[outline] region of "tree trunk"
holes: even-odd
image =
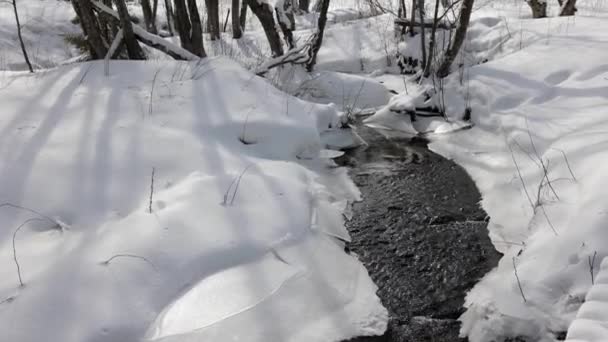
[[[147,31],[152,33],[155,34],[157,33],[156,28],[155,22],[155,18],[153,18],[153,13],[152,8],[150,4],[150,0],[141,0],[141,5],[144,18],[144,23]]]
[[[120,18],[120,22],[122,27],[124,43],[127,49],[129,59],[137,60],[141,60],[146,59],[146,55],[137,41],[133,29],[131,19],[126,4],[124,0],[114,0],[116,5],[117,11]]]
[[[264,30],[266,36],[268,40],[272,53],[272,57],[282,56],[284,52],[279,34],[276,29],[272,7],[266,2],[254,0],[247,0],[248,5],[252,11],[256,16],[260,22]]]
[[[206,57],[206,53],[204,49],[202,23],[198,12],[198,8],[195,0],[187,0],[188,10],[190,15],[191,33],[190,38],[191,46],[192,50],[189,51],[202,58]]]
[[[158,1],[160,0],[153,0],[152,11],[152,22],[154,26],[154,29],[157,30],[157,23],[156,21],[158,8]],[[155,35],[156,33],[157,35],[158,31],[156,31]]]
[[[219,4],[218,0],[205,0],[206,5],[207,9],[207,27],[210,34],[211,41],[212,40],[220,39],[220,29],[219,8]]]
[[[545,18],[547,15],[547,2],[544,0],[526,0],[526,2],[532,10],[532,14],[533,18]]]
[[[317,55],[322,45],[324,33],[325,28],[327,20],[327,14],[330,2],[330,0],[321,0],[320,9],[320,13],[317,26],[317,32],[314,34],[316,35],[313,41],[311,49],[311,57],[309,61],[306,65],[306,69],[310,72],[313,71],[314,67],[316,63]]]
[[[281,30],[288,45],[289,49],[295,48],[295,42],[293,36],[293,30],[295,30],[295,22],[294,9],[292,4],[292,0],[285,0],[276,2],[275,9],[278,23]]]
[[[309,12],[310,2],[310,0],[299,0],[299,10],[307,13]]]
[[[12,0],[12,5],[13,7],[16,24],[18,37],[23,56],[26,63],[30,72],[33,73],[34,71],[26,50],[22,36],[21,29],[16,0]]]
[[[417,8],[416,4],[417,0],[412,0],[411,12],[411,16],[410,23],[411,23],[409,28],[410,36],[411,37],[415,36],[414,25],[415,21],[416,9]]]
[[[232,35],[234,39],[238,39],[242,37],[242,31],[241,27],[239,14],[240,14],[239,8],[240,2],[242,0],[232,0]]]
[[[425,40],[426,36],[424,24],[420,26],[421,48],[422,57],[421,64],[421,68],[424,69],[426,64],[427,59],[426,52],[426,44]],[[418,4],[419,18],[421,23],[424,23],[424,0],[419,0]]]
[[[440,0],[436,0],[433,21],[433,25],[431,33],[429,48],[429,52],[427,61],[426,65],[424,69],[424,77],[428,77],[430,76],[433,64],[434,53],[436,48],[436,33],[439,19],[438,18],[438,11],[440,3]]]
[[[175,27],[175,16],[172,5],[171,0],[165,0],[166,17],[167,21],[167,27],[170,34],[172,36],[174,35],[176,30]]]
[[[244,33],[246,27],[247,15],[247,8],[248,8],[247,4],[247,0],[242,0],[241,3],[240,16],[239,18],[241,29]]]
[[[180,38],[180,43],[183,48],[191,52],[192,52],[192,45],[190,37],[191,27],[190,20],[186,6],[185,0],[174,0],[175,12],[175,22],[177,31]]]
[[[76,3],[81,15],[80,19],[83,31],[86,35],[87,41],[91,47],[91,50],[95,53],[92,56],[93,59],[103,59],[107,52],[107,45],[104,41],[101,35],[95,14],[94,14],[90,0],[73,0],[78,2]]]
[[[573,16],[577,10],[576,5],[577,0],[568,0],[564,3],[563,4],[564,0],[561,0],[560,3],[561,8],[560,12],[560,16]]]
[[[438,77],[443,78],[449,75],[451,66],[457,55],[465,39],[473,7],[474,0],[463,0],[460,11],[458,22],[452,42],[443,56],[439,67],[436,73]]]

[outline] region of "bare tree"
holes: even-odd
[[[421,67],[423,68],[425,67],[427,58],[426,53],[426,43],[425,41],[426,35],[424,23],[424,0],[419,0],[418,5],[419,16],[421,25],[420,28],[421,48],[422,58],[421,63]]]
[[[205,57],[206,55],[203,44],[202,31],[202,25],[197,6],[196,0],[187,0],[187,6],[184,0],[174,0],[175,10],[175,18],[176,26],[182,47],[192,53],[200,57]]]
[[[431,30],[431,34],[430,39],[428,56],[426,66],[424,66],[424,77],[429,77],[431,73],[433,64],[434,54],[436,47],[436,33],[438,25],[439,20],[438,15],[438,11],[440,3],[440,0],[436,0],[435,5],[433,21],[433,26]]]
[[[232,0],[232,34],[234,39],[238,39],[242,37],[242,30],[240,22],[240,17],[239,8],[241,0]]]
[[[310,0],[299,0],[298,7],[300,11],[307,13],[309,12],[310,2]]]
[[[13,7],[16,24],[18,37],[23,56],[26,63],[30,72],[33,73],[34,71],[31,63],[29,59],[27,51],[25,47],[24,40],[23,42],[21,27],[18,12],[16,1],[17,0],[12,0],[12,5]]]
[[[146,55],[139,44],[134,34],[130,15],[129,15],[125,0],[114,0],[120,20],[123,32],[123,36],[124,42],[126,46],[129,58],[137,60],[146,59]]]
[[[573,16],[577,10],[576,5],[577,0],[558,0],[561,8],[560,11],[559,15],[562,16]]]
[[[240,17],[239,18],[241,29],[244,33],[246,27],[247,15],[247,8],[248,8],[247,4],[247,0],[242,0],[241,3]]]
[[[265,1],[251,0],[247,0],[249,7],[260,22],[263,28],[271,49],[273,57],[282,56],[284,53],[279,34],[276,29],[272,6]]]
[[[86,37],[92,59],[103,59],[107,52],[108,47],[107,44],[102,37],[101,30],[97,24],[98,20],[93,10],[90,0],[72,0],[73,6],[80,20],[80,22],[83,32]]]
[[[317,55],[322,45],[325,27],[326,26],[328,9],[329,8],[330,0],[320,0],[320,12],[317,27],[317,31],[313,37],[312,44],[309,61],[306,64],[306,69],[310,72],[313,70],[316,63]]]
[[[466,37],[466,33],[468,28],[473,7],[474,0],[463,0],[461,6],[458,21],[453,38],[448,48],[440,59],[439,67],[436,72],[436,75],[441,78],[445,77],[449,75],[451,66],[457,55]]]
[[[292,0],[281,0],[276,2],[275,6],[275,10],[280,29],[282,31],[289,48],[290,49],[295,48],[295,43],[293,35],[293,31],[295,30],[295,18],[294,9],[293,5]]]
[[[165,0],[165,8],[166,12],[167,26],[168,30],[171,35],[174,35],[175,31],[176,31],[175,26],[175,15],[173,10],[172,1],[173,0]]]
[[[150,2],[150,0],[139,0],[141,1],[141,5],[144,18],[144,23],[147,31],[156,34],[157,32],[155,20],[155,17],[153,17],[153,11]]]
[[[533,18],[545,18],[547,15],[547,4],[546,0],[526,0],[526,2],[532,10],[532,14]]]
[[[205,0],[207,11],[207,28],[210,34],[211,41],[212,40],[220,39],[220,29],[219,8],[219,4],[218,0]]]

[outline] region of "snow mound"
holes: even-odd
[[[347,202],[359,199],[359,194],[345,172],[327,159],[338,154],[324,149],[320,134],[340,125],[341,118],[332,106],[312,104],[290,96],[223,57],[194,63],[111,61],[109,77],[104,76],[103,63],[93,62],[67,66],[30,75],[9,72],[0,81],[3,114],[0,118],[0,205],[0,220],[5,228],[0,234],[0,259],[6,261],[0,269],[0,327],[6,340],[25,342],[139,341],[144,338],[170,341],[207,340],[226,341],[238,338],[250,341],[338,341],[361,335],[383,334],[388,317],[363,266],[354,257],[343,252],[349,238],[342,221]],[[18,258],[20,275],[12,259]]]
[[[575,319],[569,327],[566,341],[573,342],[598,342],[605,341],[608,334],[608,258],[604,258],[601,264],[599,272],[598,272],[593,285],[586,295],[585,301],[580,308]]]
[[[471,68],[468,72],[469,82],[468,87],[460,87],[457,73],[446,80],[446,88],[463,89],[462,98],[468,92],[475,126],[466,132],[440,137],[430,145],[431,149],[461,164],[474,179],[482,195],[482,206],[491,218],[488,227],[491,238],[497,250],[504,254],[497,268],[485,276],[468,294],[465,304],[467,311],[462,316],[462,333],[473,342],[482,342],[520,336],[533,341],[552,341],[568,329],[591,286],[588,261],[595,253],[599,261],[608,255],[607,213],[605,189],[608,185],[602,173],[608,163],[608,122],[605,111],[608,104],[608,87],[606,81],[607,21],[594,18],[577,16],[576,23],[567,18],[551,18],[551,27],[569,28],[552,31],[549,39],[520,45],[519,39],[512,39],[504,45],[503,57]],[[548,20],[522,20],[516,24],[521,25],[527,36],[546,36]]]

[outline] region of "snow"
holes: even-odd
[[[81,53],[78,50],[66,43],[65,37],[81,32],[80,27],[71,23],[70,20],[74,17],[71,3],[67,1],[47,1],[17,0],[17,5],[21,22],[23,38],[31,60],[35,68],[44,68],[56,66],[61,62],[77,56]],[[8,2],[0,2],[0,70],[27,70],[19,44],[12,4]]]
[[[15,251],[24,285],[20,286],[14,261],[12,233],[22,222],[41,215],[11,207],[0,207],[0,220],[5,228],[0,235],[0,258],[6,261],[0,271],[0,326],[7,341],[133,341],[143,339],[169,341],[246,339],[250,341],[336,341],[362,335],[383,334],[388,316],[365,269],[355,257],[344,253],[344,240],[349,240],[341,213],[360,196],[343,168],[335,168],[320,136],[338,128],[342,120],[333,106],[314,104],[289,96],[224,57],[197,62],[110,62],[110,76],[105,78],[103,62],[81,63],[31,74],[5,72],[0,91],[3,107],[0,123],[0,201],[33,209],[52,220],[30,221],[15,234]]]
[[[63,37],[80,33],[69,2],[19,0],[19,5],[27,48],[36,68],[54,68],[27,75],[19,47],[10,4],[0,3],[0,211],[0,256],[5,266],[0,269],[0,325],[5,339],[13,341],[231,341],[338,341],[361,335],[378,335],[385,331],[388,316],[375,293],[377,289],[356,257],[343,252],[344,242],[350,239],[343,223],[351,202],[361,198],[345,171],[328,160],[342,153],[335,150],[365,143],[345,127],[347,114],[376,113],[365,121],[368,125],[432,138],[430,149],[463,165],[482,193],[481,204],[491,218],[487,229],[496,248],[504,255],[497,268],[485,276],[467,295],[461,333],[473,342],[497,341],[518,336],[534,341],[553,341],[566,331],[569,341],[605,341],[608,247],[605,168],[608,125],[607,7],[604,1],[579,1],[577,17],[557,18],[558,2],[548,2],[550,18],[531,20],[524,0],[477,0],[464,51],[457,59],[453,73],[440,88],[399,75],[395,55],[420,56],[419,39],[396,42],[391,14],[375,16],[361,0],[332,0],[326,34],[314,74],[307,74],[296,68],[283,68],[262,81],[233,60],[254,71],[270,53],[257,19],[250,13],[245,38],[204,42],[209,56],[228,56],[192,62],[175,62],[156,52],[148,62],[110,62],[110,77],[105,77],[102,62],[64,65],[80,55]],[[431,105],[443,108],[449,119],[419,117],[413,123],[403,111]],[[317,20],[316,13],[297,15],[296,40],[308,37]],[[467,106],[472,110],[471,122],[462,121]],[[130,11],[141,17],[139,6],[130,3]],[[222,19],[230,2],[221,1]],[[160,3],[159,26],[166,20]]]
[[[530,40],[522,46],[517,38],[513,37],[503,45],[503,52],[487,63],[470,68],[468,89],[475,127],[469,130],[437,139],[429,146],[435,151],[458,162],[469,172],[482,193],[482,205],[491,218],[488,229],[495,247],[504,255],[497,268],[484,277],[466,297],[467,312],[461,317],[463,334],[473,341],[499,340],[504,337],[523,336],[536,341],[553,341],[557,333],[567,331],[591,286],[588,258],[595,253],[600,261],[608,254],[608,239],[604,189],[607,185],[602,171],[608,163],[606,132],[608,127],[604,110],[608,104],[606,56],[608,39],[604,33],[608,27],[604,19],[578,16],[575,23],[569,18],[519,21]],[[546,37],[549,20],[554,27],[569,24],[568,30],[550,31],[550,37]],[[457,75],[452,75],[445,88],[467,90],[457,86]],[[520,294],[520,284],[526,300]],[[516,268],[520,283],[515,277]]]
[[[596,279],[593,285],[587,294],[585,300],[578,312],[576,317],[569,328],[566,341],[575,342],[582,342],[603,341],[608,335],[608,327],[606,318],[608,317],[608,258],[604,258]]]

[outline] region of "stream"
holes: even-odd
[[[362,192],[363,201],[353,205],[353,218],[346,223],[352,239],[347,248],[358,256],[379,288],[377,293],[390,314],[389,328],[383,336],[361,337],[349,340],[353,342],[366,342],[387,341],[394,342],[417,341],[450,342],[467,340],[458,337],[460,324],[457,320],[462,313],[465,295],[483,276],[498,264],[500,254],[496,252],[488,236],[486,214],[480,206],[480,195],[474,183],[460,166],[430,151],[424,139],[393,136],[381,131],[360,124],[354,129],[368,144],[348,151],[335,161],[340,165],[348,167],[352,178]]]

